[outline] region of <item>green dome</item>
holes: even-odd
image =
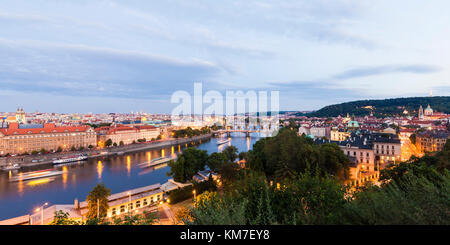
[[[359,128],[359,123],[356,121],[352,121],[354,120],[350,121],[347,123],[347,127],[352,128]]]

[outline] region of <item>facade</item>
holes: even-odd
[[[419,133],[416,134],[416,148],[422,152],[432,152],[441,151],[443,148],[446,142],[450,137],[450,133],[446,131],[441,131],[437,130],[433,131],[426,131]]]
[[[330,131],[330,140],[335,141],[343,141],[347,139],[350,135],[351,134],[347,132],[344,130],[335,128]]]
[[[330,138],[330,134],[331,128],[329,127],[311,127],[310,130],[310,134],[315,137],[318,138],[325,137],[329,139]]]
[[[351,172],[352,176],[350,177],[355,179],[359,177],[361,173],[372,172],[380,169],[380,164],[396,162],[400,161],[401,153],[401,142],[397,135],[378,133],[374,133],[367,131],[363,131],[359,132],[353,132],[345,141],[338,141],[318,139],[314,140],[317,144],[330,143],[335,143],[341,148],[344,154],[348,156],[352,163]]]
[[[113,125],[115,126],[103,127],[98,128],[94,131],[96,131],[98,135],[97,141],[99,146],[103,145],[107,140],[111,139],[113,143],[120,144],[122,141],[125,145],[133,143],[132,142],[136,142],[141,139],[146,139],[148,142],[152,139],[156,139],[160,134],[160,129],[153,126],[148,125],[138,126],[133,126]]]
[[[78,148],[83,147],[87,148],[89,145],[96,146],[96,133],[90,126],[68,126],[56,127],[55,124],[50,123],[33,125],[20,125],[17,123],[10,123],[8,127],[0,129],[0,154],[3,155],[8,153],[13,154],[29,153],[43,149],[56,151],[60,147],[64,150],[68,150],[74,147]]]
[[[160,184],[152,185],[134,189],[127,191],[110,195],[108,198],[108,202],[109,208],[107,211],[107,217],[112,217],[131,212],[138,212],[142,209],[155,207],[163,201],[163,191]],[[83,217],[87,214],[88,210],[88,205],[86,201],[80,203],[79,207],[75,207],[80,210]],[[77,205],[77,201],[75,201],[75,205]]]
[[[330,138],[331,127],[318,127],[312,126],[314,127],[301,126],[298,131],[299,136],[300,135],[304,134],[307,136],[311,136],[315,138],[321,138],[323,137]]]

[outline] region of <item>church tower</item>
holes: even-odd
[[[418,113],[418,117],[419,119],[423,119],[424,117],[424,111],[422,106],[420,104],[419,112]]]
[[[23,110],[23,108],[18,108],[16,112],[16,122],[20,124],[25,124],[26,122],[25,114]]]

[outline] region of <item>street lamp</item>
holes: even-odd
[[[36,213],[37,212],[41,211],[41,225],[45,224],[44,223],[44,217],[43,219],[44,213],[44,207],[48,205],[48,202],[44,203],[41,207],[36,209]]]
[[[197,191],[193,190],[194,198],[195,201],[196,199],[196,192]]]
[[[129,214],[131,210],[130,211],[131,203],[131,192],[126,193],[128,194],[129,198],[128,209]]]

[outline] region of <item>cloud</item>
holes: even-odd
[[[157,96],[167,95],[179,89],[190,89],[192,82],[201,81],[215,76],[224,71],[215,64],[204,60],[192,59],[187,60],[155,55],[143,52],[78,45],[55,44],[49,43],[24,41],[20,42],[13,42],[0,40],[0,84],[3,88],[21,91],[39,91],[53,93],[64,93],[70,95],[81,95],[119,97],[150,98]]]
[[[440,71],[441,69],[440,67],[428,65],[419,64],[417,65],[391,65],[377,66],[357,68],[351,69],[335,75],[332,78],[341,80],[346,79],[356,78],[363,77],[380,75],[394,73],[406,73],[421,74],[434,73]]]

